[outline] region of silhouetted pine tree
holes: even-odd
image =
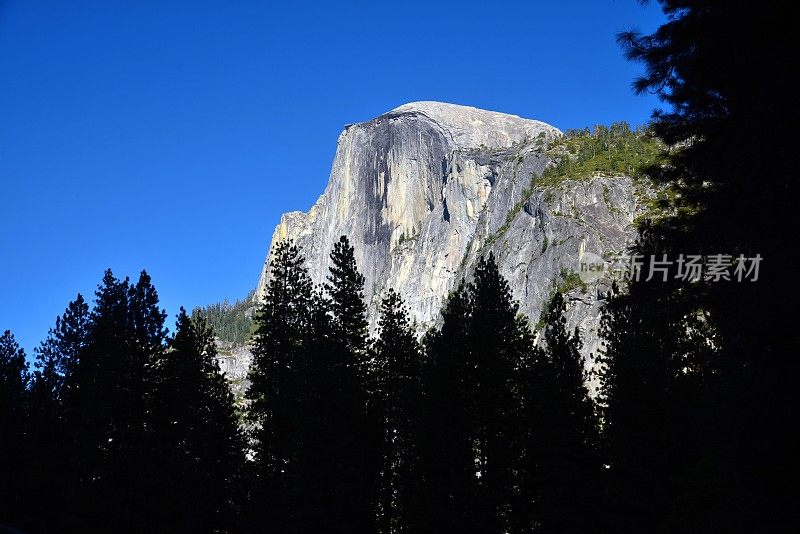
[[[571,333],[566,330],[565,303],[562,293],[556,292],[548,304],[544,316],[543,347],[537,347],[522,371],[521,387],[523,396],[524,424],[525,437],[522,446],[520,515],[523,531],[548,532],[598,532],[602,523],[602,471],[599,443],[599,431],[593,403],[588,394],[580,351],[581,344],[578,332]]]
[[[418,514],[422,518],[420,530],[426,532],[481,532],[475,517],[477,510],[477,482],[475,478],[475,458],[473,452],[474,390],[471,348],[472,299],[464,280],[449,297],[442,311],[441,329],[429,331],[424,338],[423,409],[424,415],[420,429],[420,460],[424,486]]]
[[[153,526],[148,520],[148,502],[151,491],[147,477],[151,460],[145,445],[147,376],[149,364],[164,349],[166,334],[163,324],[165,315],[158,307],[157,295],[146,272],[142,272],[137,284],[132,287],[127,279],[120,281],[108,270],[97,292],[96,304],[90,315],[86,346],[68,380],[67,420],[75,445],[73,451],[78,473],[72,506],[74,529],[90,524],[102,529],[137,531]]]
[[[473,439],[476,455],[475,467],[478,479],[478,504],[481,514],[479,520],[483,532],[503,532],[512,522],[511,506],[516,499],[516,482],[514,470],[520,441],[519,415],[518,367],[530,356],[531,346],[530,328],[526,319],[518,313],[518,305],[512,298],[509,284],[500,274],[492,253],[488,257],[479,259],[474,272],[474,282],[472,286],[472,313],[470,331],[471,348],[470,361],[473,373],[471,378],[474,391],[472,399],[474,416]]]
[[[308,484],[319,489],[315,507],[303,515],[310,519],[316,517],[318,521],[316,528],[332,532],[368,532],[374,530],[373,500],[375,475],[374,454],[369,438],[375,433],[367,417],[367,398],[365,386],[367,376],[367,321],[363,294],[364,276],[358,271],[353,248],[343,235],[330,253],[331,265],[324,295],[318,294],[312,303],[314,316],[309,378],[313,381],[310,390],[313,397],[313,425],[306,433],[316,445],[316,451],[307,455],[307,459],[315,474]]]
[[[64,366],[63,357],[56,333],[60,327],[61,318],[59,315],[56,319],[55,329],[50,329],[46,338],[35,350],[36,358],[34,365],[35,369],[31,386],[31,403],[36,405],[35,412],[50,412],[52,416],[57,416],[58,408],[62,395],[64,380],[63,370]]]
[[[353,492],[352,479],[347,478],[347,454],[340,445],[347,440],[348,430],[336,424],[353,416],[353,412],[341,413],[344,401],[335,397],[340,390],[334,366],[338,360],[332,350],[333,328],[329,308],[329,302],[318,288],[313,290],[309,304],[309,322],[303,345],[303,355],[305,366],[302,378],[302,390],[298,412],[303,414],[296,424],[293,437],[300,448],[296,460],[296,489],[290,505],[292,517],[287,528],[294,532],[313,532],[323,530],[327,521],[331,532],[337,532],[354,520],[357,512],[352,507]]]
[[[425,527],[420,516],[421,480],[420,475],[418,435],[421,416],[422,363],[419,344],[400,295],[390,289],[380,306],[379,334],[374,346],[375,368],[375,404],[379,412],[382,431],[380,477],[378,510],[379,516],[379,533],[405,533],[418,532]]]
[[[792,313],[785,313],[786,285],[795,278],[794,250],[786,241],[796,223],[797,182],[794,132],[800,114],[793,102],[794,87],[782,75],[790,61],[795,31],[788,3],[728,2],[662,0],[660,4],[669,19],[650,36],[628,31],[618,37],[629,58],[643,63],[646,72],[634,84],[635,91],[656,93],[670,108],[654,113],[653,130],[670,148],[665,164],[649,170],[650,175],[674,191],[665,213],[647,227],[659,254],[718,254],[762,258],[758,280],[672,283],[654,290],[634,284],[620,292],[619,305],[611,308],[612,356],[619,360],[610,374],[609,429],[618,439],[610,444],[619,464],[633,455],[629,469],[616,479],[630,488],[616,515],[626,521],[628,508],[644,511],[643,522],[673,531],[785,531],[798,525],[793,484],[799,475],[795,454],[800,442],[784,414],[797,412],[796,381],[800,341]],[[626,401],[639,402],[659,407],[666,397],[671,404],[672,416],[659,409],[648,422],[636,406],[623,407]],[[636,384],[632,375],[639,369],[652,375],[652,388]],[[703,337],[717,355],[710,367],[702,363],[709,350],[702,345]],[[636,444],[644,444],[658,470],[647,469],[643,453]],[[675,420],[667,435],[659,420]],[[652,492],[661,494],[653,505]]]
[[[78,294],[75,300],[70,303],[59,321],[57,321],[54,333],[56,337],[60,354],[60,372],[64,381],[64,388],[68,387],[70,383],[69,378],[71,373],[79,363],[81,354],[85,349],[88,339],[89,319],[89,307],[82,295]],[[62,397],[67,395],[67,391],[62,391]]]
[[[177,319],[175,335],[169,340],[169,349],[158,356],[152,367],[148,411],[148,439],[154,459],[150,481],[153,488],[151,503],[154,529],[171,532],[215,532],[229,529],[235,520],[234,498],[243,452],[243,443],[240,436],[234,411],[232,394],[217,364],[213,333],[203,319],[191,320],[182,307]]]
[[[92,313],[80,295],[69,306],[37,350],[36,371],[24,405],[31,415],[27,439],[27,459],[17,464],[26,469],[16,479],[17,494],[28,500],[16,508],[27,517],[17,524],[33,531],[76,531],[100,529],[126,532],[155,531],[217,531],[230,526],[236,517],[232,496],[243,452],[229,390],[217,367],[212,333],[204,326],[190,321],[182,311],[169,353],[165,354],[164,312],[158,308],[158,297],[147,273],[143,272],[136,285],[118,280],[107,270]]]
[[[30,389],[30,437],[29,448],[32,458],[36,458],[34,467],[27,476],[31,486],[37,488],[36,494],[28,496],[31,513],[27,527],[32,531],[58,530],[60,526],[59,521],[70,480],[66,477],[70,469],[70,461],[67,432],[62,397],[64,377],[61,373],[63,356],[56,338],[61,319],[57,317],[55,330],[50,330],[47,337],[36,349],[36,362]]]
[[[69,393],[66,386],[69,382],[69,373],[73,369],[86,342],[89,309],[81,294],[70,303],[63,315],[56,318],[55,326],[48,332],[48,336],[36,349],[36,367],[30,389],[30,453],[34,461],[27,476],[28,484],[32,490],[29,499],[30,514],[28,528],[33,531],[55,531],[64,529],[63,519],[67,512],[66,506],[75,478],[75,466],[72,460],[71,436],[66,419],[66,401]]]
[[[706,419],[702,406],[709,382],[717,372],[713,330],[703,317],[692,313],[698,303],[688,299],[686,294],[674,290],[673,283],[631,282],[624,291],[615,287],[606,304],[601,322],[604,347],[599,357],[601,386],[599,400],[603,413],[605,446],[607,451],[609,493],[608,510],[611,530],[634,531],[661,529],[665,532],[683,528],[701,502],[680,502],[688,476],[695,479],[691,484],[692,490],[702,491],[712,473],[701,474],[706,467],[698,455],[703,449],[703,437],[716,423]],[[649,256],[650,251],[662,248],[652,243],[655,238],[644,226],[636,251]]]
[[[350,353],[349,360],[346,364],[362,375],[366,366],[368,337],[368,325],[366,317],[366,307],[364,301],[364,277],[358,269],[353,248],[346,236],[341,236],[331,252],[330,257],[331,262],[330,271],[325,289],[329,299],[333,320],[333,332],[336,342],[343,345]]]
[[[29,521],[26,497],[26,478],[30,460],[28,449],[28,390],[29,376],[25,353],[19,346],[11,332],[6,330],[0,338],[0,524],[24,526]]]
[[[283,241],[275,247],[270,265],[270,279],[256,318],[257,327],[253,340],[254,359],[249,376],[251,384],[247,392],[249,407],[248,414],[252,425],[254,462],[251,501],[252,522],[254,531],[272,529],[277,532],[295,532],[298,520],[299,498],[301,489],[302,463],[305,441],[302,431],[308,427],[308,400],[309,348],[313,326],[312,303],[312,283],[308,276],[298,249],[290,241]]]
[[[461,285],[450,298],[443,312],[443,323],[440,331],[428,333],[425,342],[427,355],[425,387],[426,420],[423,424],[422,458],[424,467],[426,492],[432,503],[427,515],[447,529],[457,528],[471,532],[500,532],[514,527],[515,518],[511,508],[518,499],[518,482],[515,470],[521,438],[520,415],[519,366],[530,357],[532,341],[527,320],[518,315],[518,306],[512,299],[508,283],[499,273],[492,254],[487,258],[480,258],[475,268],[473,284]]]

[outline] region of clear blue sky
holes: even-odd
[[[617,31],[636,27],[649,32],[664,20],[654,2],[644,8],[633,0],[482,2],[335,2],[303,5],[299,2],[70,1],[0,0],[0,330],[11,329],[28,352],[39,343],[56,317],[79,291],[90,297],[107,266],[120,277],[148,269],[171,317],[179,309],[244,296],[256,283],[272,231],[283,211],[308,209],[325,187],[338,135],[344,124],[366,120],[411,100],[434,100],[465,104],[543,120],[563,129],[622,120],[641,125],[657,103],[653,97],[634,97],[629,86],[639,67],[625,62],[614,40]]]

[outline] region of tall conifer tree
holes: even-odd
[[[62,514],[62,510],[70,481],[67,475],[70,471],[70,459],[63,401],[64,378],[60,371],[64,368],[63,356],[57,337],[62,317],[57,317],[55,329],[50,329],[47,337],[35,350],[36,355],[35,368],[31,382],[29,407],[31,420],[29,450],[36,464],[27,477],[31,487],[37,488],[35,494],[27,496],[34,524],[29,524],[28,528],[33,531],[58,530],[60,526],[58,521]]]
[[[63,315],[56,318],[55,326],[50,330],[47,337],[36,349],[36,360],[30,395],[31,425],[31,455],[36,461],[28,477],[34,492],[29,498],[31,510],[31,531],[54,531],[66,528],[63,520],[69,513],[68,503],[77,475],[77,467],[73,459],[73,449],[72,434],[69,428],[66,409],[70,394],[71,375],[86,345],[89,316],[89,309],[82,295],[78,294],[75,300],[70,302]]]
[[[474,392],[471,362],[471,330],[472,302],[470,290],[463,280],[449,297],[442,311],[441,329],[429,331],[424,338],[423,410],[424,414],[420,430],[420,459],[424,487],[419,514],[431,532],[457,531],[462,532],[480,532],[476,519],[477,482],[475,478],[475,464],[472,427],[475,417],[472,399]]]
[[[169,340],[169,348],[157,360],[152,367],[148,412],[148,439],[154,458],[151,485],[154,489],[151,504],[155,523],[163,530],[177,532],[213,532],[230,529],[235,517],[234,499],[243,451],[230,390],[217,364],[213,333],[203,319],[190,319],[182,307],[177,319],[175,335]]]
[[[659,247],[649,249],[674,261],[681,254],[723,255],[732,258],[760,258],[759,276],[671,284],[653,290],[636,283],[620,290],[619,305],[610,308],[610,356],[617,359],[610,374],[609,431],[613,431],[618,467],[644,443],[659,470],[633,464],[616,480],[630,488],[627,494],[648,526],[663,525],[666,530],[703,531],[790,530],[798,524],[793,486],[799,474],[794,460],[800,441],[784,414],[797,412],[796,381],[800,341],[792,314],[785,311],[786,287],[795,277],[794,247],[787,245],[787,229],[796,227],[797,182],[794,131],[799,120],[793,87],[784,76],[794,45],[795,22],[786,2],[714,2],[695,0],[660,0],[667,21],[651,34],[626,32],[618,36],[628,58],[643,63],[645,73],[633,83],[637,93],[654,92],[669,108],[654,112],[653,131],[669,148],[665,164],[649,169],[648,175],[675,192],[666,212],[646,228]],[[638,367],[651,372],[657,382],[659,365],[667,370],[668,383],[661,396],[670,399],[669,413],[662,408],[648,421],[625,402],[641,398],[650,405],[652,388],[637,384],[632,376]],[[629,518],[626,501],[616,514],[622,522]],[[655,490],[661,494],[654,511],[651,496]],[[665,436],[660,420],[672,421]]]
[[[330,256],[331,264],[327,283],[325,287],[330,303],[330,308],[334,319],[333,330],[336,337],[336,342],[342,344],[350,354],[351,361],[346,363],[361,373],[367,356],[368,324],[366,317],[366,306],[364,300],[364,277],[360,272],[356,263],[354,249],[346,236],[341,236],[331,252]]]
[[[685,528],[683,522],[693,516],[691,498],[679,506],[686,476],[692,470],[701,466],[692,460],[702,449],[702,435],[717,424],[712,420],[704,421],[702,406],[707,382],[715,375],[716,349],[713,344],[713,326],[690,312],[692,306],[684,293],[667,289],[674,284],[638,281],[620,289],[615,286],[604,308],[601,329],[604,345],[599,358],[601,387],[598,400],[603,413],[603,433],[607,452],[609,495],[607,510],[612,528],[633,531],[654,528],[654,524],[670,525],[667,530]],[[653,242],[658,237],[644,228],[635,250],[645,256],[662,247]],[[690,477],[708,480],[709,473],[696,473]],[[697,485],[690,490],[706,491]]]
[[[300,432],[309,425],[305,418],[314,415],[308,413],[308,396],[309,348],[313,322],[312,309],[313,289],[298,248],[288,241],[281,241],[272,253],[269,282],[256,318],[257,327],[254,337],[253,349],[254,359],[249,376],[251,384],[247,392],[249,415],[253,429],[253,448],[255,465],[252,496],[252,520],[257,530],[270,528],[280,532],[292,532],[300,519],[298,515],[305,438]]]
[[[571,334],[566,327],[566,305],[562,293],[556,292],[548,304],[544,316],[543,347],[537,347],[522,371],[521,387],[523,400],[525,438],[520,448],[522,453],[520,510],[524,528],[540,532],[588,532],[601,530],[602,518],[600,507],[602,501],[601,468],[598,427],[593,403],[586,387],[578,330]]]
[[[516,498],[514,467],[520,438],[519,423],[517,368],[530,355],[531,344],[530,328],[526,319],[518,314],[519,305],[512,299],[509,285],[500,272],[491,252],[488,257],[479,258],[474,272],[472,320],[470,329],[471,349],[471,361],[474,371],[472,378],[475,393],[473,398],[475,419],[474,436],[479,493],[480,523],[485,532],[499,532],[509,527],[512,521],[511,507]]]
[[[5,523],[22,527],[29,519],[26,515],[27,507],[24,481],[30,458],[28,450],[28,392],[29,376],[25,353],[11,332],[7,330],[0,337],[0,474],[0,524]]]
[[[86,346],[68,380],[67,420],[75,446],[72,452],[77,463],[75,491],[71,505],[73,528],[92,522],[101,528],[140,530],[148,523],[148,503],[150,492],[147,478],[150,461],[146,449],[146,400],[149,365],[164,348],[166,333],[163,323],[165,315],[158,307],[158,297],[147,272],[143,272],[133,287],[127,279],[120,281],[108,270],[97,292],[95,306],[90,315]]]
[[[312,433],[323,440],[320,454],[324,464],[319,466],[320,471],[330,473],[322,483],[326,486],[324,499],[328,509],[323,520],[326,529],[347,532],[368,532],[374,529],[373,501],[375,473],[374,452],[370,439],[375,433],[367,414],[367,389],[368,367],[366,307],[364,301],[364,277],[358,270],[353,249],[346,236],[341,236],[330,254],[331,263],[324,294],[315,300],[316,320],[315,350],[311,361],[315,371],[311,376],[316,377],[314,389],[317,395],[317,415],[320,426]]]
[[[388,534],[417,532],[425,527],[420,516],[421,480],[421,471],[419,463],[419,433],[421,416],[422,363],[419,344],[400,295],[391,289],[381,303],[378,338],[375,343],[375,403],[378,408],[382,430],[379,500],[379,532]]]
[[[462,284],[450,298],[443,312],[442,328],[425,336],[427,355],[425,389],[426,417],[432,418],[424,424],[423,456],[426,478],[426,492],[448,512],[436,519],[436,506],[428,514],[435,521],[447,521],[443,528],[457,528],[472,532],[500,532],[514,527],[515,517],[511,510],[518,499],[518,482],[515,470],[520,442],[519,366],[530,357],[532,341],[527,320],[518,315],[518,305],[513,301],[508,283],[500,274],[492,254],[478,260],[474,273],[474,282],[468,285]],[[436,433],[439,424],[450,431]]]

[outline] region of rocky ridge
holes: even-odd
[[[552,149],[564,135],[558,129],[539,121],[463,106],[434,102],[413,102],[364,123],[347,125],[340,136],[326,191],[308,212],[295,211],[284,214],[272,237],[270,249],[282,239],[293,239],[306,257],[310,275],[317,284],[325,280],[329,264],[329,252],[340,235],[347,235],[355,248],[356,259],[366,278],[365,290],[371,327],[376,329],[378,304],[390,287],[401,292],[421,332],[436,323],[443,301],[462,277],[468,277],[477,257],[493,252],[503,275],[507,278],[523,312],[535,323],[555,287],[565,290],[569,301],[568,319],[583,335],[587,369],[593,364],[589,355],[597,350],[600,306],[608,284],[605,278],[587,283],[577,280],[578,259],[587,251],[606,258],[623,252],[635,235],[634,219],[644,208],[635,182],[630,176],[596,173],[551,184],[542,176],[562,154]],[[254,298],[259,301],[269,276],[268,253]]]

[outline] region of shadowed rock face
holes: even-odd
[[[493,252],[523,311],[535,322],[564,269],[575,272],[579,255],[586,250],[601,255],[622,251],[633,236],[632,220],[639,211],[631,179],[623,177],[601,177],[528,190],[533,177],[540,176],[551,162],[544,148],[561,134],[558,129],[538,121],[462,106],[432,102],[405,104],[375,119],[346,127],[340,138],[326,191],[307,213],[289,212],[283,216],[273,235],[271,247],[284,238],[292,238],[304,253],[312,280],[323,283],[329,267],[329,254],[338,236],[347,235],[355,247],[356,258],[366,280],[365,291],[372,329],[376,328],[378,304],[390,287],[401,293],[421,331],[435,324],[446,296],[464,276],[468,277],[477,257]],[[588,354],[596,349],[600,304],[597,295],[607,289],[598,281],[585,290],[574,289],[568,293],[570,323],[580,327]],[[269,254],[259,281],[256,300],[263,294],[269,271]]]

